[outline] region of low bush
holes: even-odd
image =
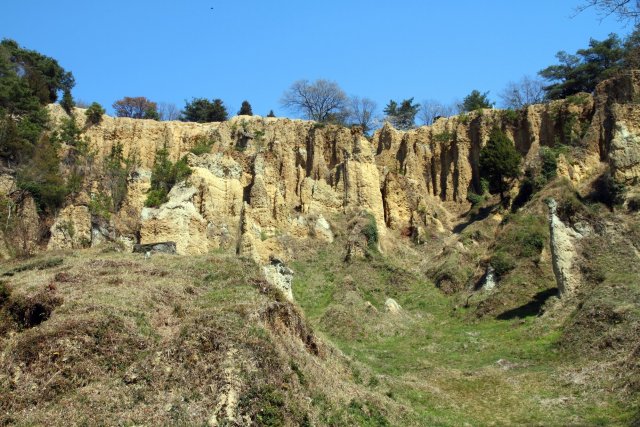
[[[570,193],[565,195],[558,203],[557,212],[558,217],[565,222],[573,223],[577,221],[578,214],[585,210],[584,206],[575,193]]]
[[[512,255],[505,251],[498,251],[491,257],[490,264],[494,269],[495,273],[499,278],[504,276],[516,267],[516,261]]]
[[[100,218],[108,221],[111,216],[110,210],[113,204],[112,198],[103,193],[99,193],[94,195],[90,201],[88,206],[92,217]]]
[[[243,412],[251,414],[252,421],[257,425],[266,426],[280,426],[285,424],[287,407],[284,396],[278,389],[271,385],[265,385],[261,387],[252,387],[240,398],[239,405]]]
[[[541,174],[547,182],[551,180],[557,176],[557,160],[558,152],[555,151],[547,147],[541,147],[539,154],[541,165]]]
[[[577,94],[566,97],[566,101],[570,104],[581,106],[587,104],[590,98],[590,95],[586,93],[577,93]]]
[[[444,143],[451,141],[455,138],[455,134],[451,132],[448,131],[444,131],[444,132],[436,134],[432,137],[435,142]]]
[[[434,269],[430,274],[434,278],[434,282],[437,288],[441,290],[445,294],[449,295],[464,290],[467,286],[473,275],[473,271],[469,266],[468,260],[463,258],[461,254],[453,254],[445,259],[445,261]]]
[[[210,153],[213,146],[215,142],[212,138],[204,135],[196,137],[195,144],[190,150],[190,152],[198,156],[208,153]]]
[[[150,207],[157,207],[164,203],[168,200],[168,195],[170,191],[176,183],[186,180],[191,174],[193,170],[187,164],[186,156],[174,163],[169,160],[169,154],[166,147],[157,152],[154,166],[152,171],[151,184],[151,188],[148,194],[145,202],[145,206]]]
[[[379,236],[377,225],[375,218],[371,213],[367,213],[368,222],[362,229],[362,233],[366,238],[369,249],[375,250],[377,247]]]
[[[160,188],[155,190],[151,190],[147,193],[147,197],[145,201],[145,207],[158,207],[168,201],[168,193]]]
[[[480,203],[484,202],[485,198],[485,196],[477,194],[471,191],[470,190],[467,194],[467,200],[475,206],[475,205],[479,205]]]
[[[512,124],[518,123],[517,122],[520,116],[519,112],[515,110],[512,109],[502,110],[502,116],[503,120]]]
[[[533,215],[514,214],[509,217],[509,222],[501,233],[496,241],[493,255],[490,262],[499,277],[503,276],[521,264],[539,263],[540,255],[548,239],[548,232],[546,220],[543,216]]]

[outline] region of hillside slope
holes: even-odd
[[[83,250],[51,254],[26,263],[12,263],[1,285],[0,310],[0,425],[173,425],[177,424],[202,425],[279,425],[358,424],[372,420],[398,425],[410,409],[351,380],[350,361],[316,336],[299,311],[263,280],[254,262],[223,254],[189,258],[161,255],[151,257],[92,250]]]

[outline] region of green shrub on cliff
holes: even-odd
[[[18,188],[28,191],[35,199],[38,209],[42,212],[51,213],[61,206],[69,191],[64,179],[60,172],[60,159],[58,155],[58,148],[57,144],[52,143],[48,138],[44,137],[39,142],[35,149],[35,154],[31,160],[18,170],[17,177],[17,184]]]
[[[375,217],[371,213],[367,213],[367,223],[362,229],[362,233],[366,238],[369,249],[376,250],[379,239],[379,234]]]
[[[167,148],[165,147],[156,153],[155,163],[152,171],[151,184],[151,188],[148,194],[145,202],[145,206],[150,207],[157,207],[168,200],[168,194],[175,184],[186,179],[191,175],[192,171],[188,165],[184,157],[175,163],[171,162]]]
[[[98,102],[93,102],[85,112],[87,119],[87,123],[94,125],[96,125],[100,123],[102,119],[102,115],[105,114],[105,110]]]
[[[517,177],[520,173],[520,167],[521,157],[515,148],[513,143],[504,132],[497,128],[494,128],[487,144],[482,149],[480,153],[480,172],[483,178],[486,178],[489,183],[490,191],[499,193],[501,200],[504,200],[504,192],[508,190],[510,181]]]

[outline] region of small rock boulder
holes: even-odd
[[[402,307],[393,299],[392,298],[388,298],[385,302],[385,311],[390,313],[393,314],[398,314],[402,311]]]
[[[493,290],[496,286],[496,280],[495,269],[490,264],[487,268],[487,269],[481,289],[485,291],[489,291]]]
[[[159,243],[142,244],[138,244],[134,245],[133,252],[136,253],[157,253],[176,254],[176,242],[157,242]]]
[[[285,266],[284,262],[278,258],[271,256],[269,264],[263,267],[265,278],[271,285],[282,291],[285,296],[291,301],[293,301],[292,287],[293,271]]]
[[[365,308],[367,311],[368,312],[374,313],[378,313],[378,309],[370,302],[369,301],[365,301]]]

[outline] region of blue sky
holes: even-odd
[[[0,8],[0,38],[12,38],[22,45],[53,57],[76,77],[75,97],[87,102],[98,101],[109,109],[114,101],[125,96],[145,96],[155,101],[175,103],[181,109],[191,97],[222,98],[232,114],[236,112],[245,98],[252,104],[254,113],[264,115],[272,108],[279,115],[290,115],[278,105],[282,94],[295,80],[323,78],[336,81],[348,94],[375,99],[380,111],[390,99],[434,99],[447,103],[463,98],[472,90],[490,91],[489,97],[495,100],[508,81],[530,75],[555,62],[555,53],[560,50],[572,52],[587,45],[590,37],[601,40],[613,31],[623,35],[631,31],[611,18],[600,21],[591,10],[571,18],[580,0],[467,0],[449,1],[409,0],[326,0],[322,1],[286,0],[259,1],[197,0],[180,1],[108,0],[101,2],[61,0],[4,1]]]

